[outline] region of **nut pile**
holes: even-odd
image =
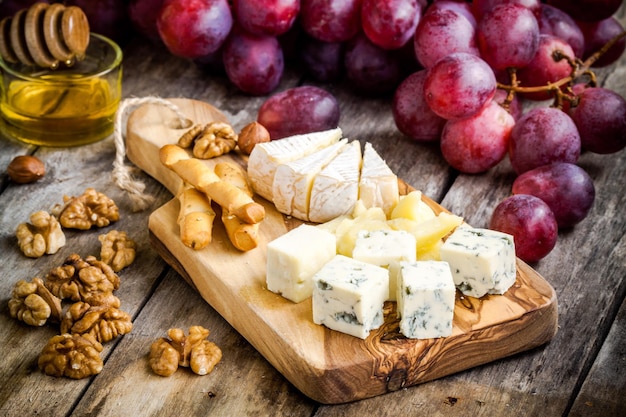
[[[135,258],[135,242],[124,232],[113,230],[97,236],[101,243],[100,260],[91,255],[83,259],[76,253],[69,255],[61,265],[50,270],[43,278],[35,277],[29,282],[21,279],[15,284],[8,304],[10,316],[31,326],[43,326],[48,323],[59,324],[60,334],[50,339],[39,356],[38,367],[48,375],[78,379],[97,374],[102,370],[103,362],[100,356],[104,344],[131,331],[133,326],[130,315],[120,309],[120,300],[114,293],[120,286],[121,281],[117,273],[132,263]],[[104,227],[119,219],[119,211],[114,202],[105,195],[89,187],[80,197],[64,197],[64,204],[56,206],[51,214],[42,210],[32,214],[29,223],[20,224],[16,231],[20,250],[27,256],[35,258],[47,254],[55,253],[66,243],[62,227],[86,230],[92,227]],[[63,301],[69,302],[67,308],[63,312]]]
[[[42,210],[34,213],[30,216],[30,222],[20,223],[16,229],[16,235],[20,249],[28,257],[37,258],[47,254],[53,254],[66,244],[66,239],[62,229],[65,228],[87,230],[93,227],[104,227],[119,220],[119,209],[113,200],[92,188],[88,188],[81,196],[75,197],[63,196],[64,204],[58,204],[54,206],[51,213]]]
[[[223,122],[212,122],[205,125],[198,124],[193,126],[179,138],[177,145],[184,149],[191,149],[194,157],[200,159],[211,159],[228,153],[238,148],[245,154],[249,155],[256,144],[270,141],[270,137],[269,133],[265,127],[255,121],[243,127],[238,136],[230,124]]]

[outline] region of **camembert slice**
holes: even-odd
[[[248,162],[248,176],[255,192],[270,201],[273,201],[273,185],[275,172],[278,166],[285,163],[299,159],[316,151],[329,146],[341,140],[342,132],[340,128],[293,136],[256,145],[250,155]]]
[[[399,196],[398,180],[396,176],[386,163],[374,149],[370,143],[366,143],[364,147],[362,168],[359,186],[359,199],[362,200],[366,208],[377,207],[381,207],[388,217],[398,202]]]
[[[299,219],[307,221],[309,212],[309,202],[314,178],[340,151],[347,144],[347,139],[343,139],[338,142],[330,146],[317,151],[309,155],[299,159],[279,165],[275,172],[273,186],[273,201],[278,211],[284,214],[293,216]]]
[[[344,147],[338,155],[321,171],[315,177],[312,188],[309,209],[309,220],[314,222],[323,223],[342,215],[351,213],[358,199],[358,190],[362,158],[360,144],[356,139]]]

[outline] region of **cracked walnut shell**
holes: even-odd
[[[43,281],[39,278],[35,278],[30,282],[20,280],[16,283],[13,289],[12,296],[8,303],[10,316],[27,324],[33,326],[43,326],[51,318],[58,321],[61,319],[61,300],[53,295],[44,285]]]
[[[64,205],[55,207],[58,212],[59,221],[63,227],[84,230],[88,230],[93,226],[100,227],[104,227],[115,221],[119,220],[119,210],[115,202],[104,194],[99,192],[92,188],[88,188],[81,196],[75,197],[64,196]]]
[[[136,245],[134,241],[128,237],[127,233],[113,230],[108,233],[101,235],[98,238],[101,243],[101,250],[100,257],[103,262],[111,266],[114,272],[118,272],[131,264],[135,260],[136,254]]]
[[[43,349],[38,359],[38,367],[47,375],[58,377],[64,376],[74,379],[80,379],[100,373],[103,367],[103,361],[100,355],[103,349],[102,344],[89,334],[82,335],[65,333],[51,338]]]
[[[44,211],[38,211],[31,214],[30,219],[30,223],[23,223],[18,225],[15,232],[20,250],[28,257],[34,258],[38,258],[46,254],[53,254],[66,244],[66,238],[57,219],[52,215]]]
[[[83,301],[93,306],[98,305],[107,305],[119,309],[120,301],[112,292],[118,289],[120,284],[119,276],[114,272],[110,266],[92,256],[87,257],[84,261],[78,254],[69,255],[62,265],[51,270],[45,277],[45,286],[56,296],[62,299],[69,299],[73,301]]]
[[[89,334],[95,338],[99,343],[106,343],[121,335],[129,333],[132,329],[133,325],[129,314],[117,308],[108,306],[92,306],[83,302],[76,302],[69,307],[64,316],[61,322],[61,333],[80,334],[80,335]]]

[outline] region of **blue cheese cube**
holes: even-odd
[[[331,329],[364,339],[369,335],[370,331],[381,326],[384,321],[383,309],[384,303],[388,296],[388,273],[386,269],[341,255],[337,255],[315,274],[312,301],[313,321],[317,324],[321,324]]]
[[[313,284],[312,277],[326,263],[336,255],[336,239],[335,235],[315,226],[304,224],[269,242],[267,248],[267,258],[266,281],[267,287],[270,291],[280,294],[284,297],[296,303],[300,302],[311,296]]]
[[[448,263],[441,261],[418,261],[414,262],[401,262],[397,293],[397,311],[400,318],[400,332],[408,338],[422,339],[444,337],[449,336],[452,332],[456,288]]]
[[[369,263],[389,269],[389,298],[392,302],[396,300],[396,294],[397,278],[399,271],[399,261],[416,261],[416,238],[411,234],[402,230],[379,230],[369,231],[363,230],[358,233],[352,255],[354,259]]]
[[[516,261],[513,237],[508,234],[492,230],[466,227],[459,227],[450,235],[440,249],[441,260],[449,262],[456,287],[465,295],[479,298],[487,294],[503,294],[512,286],[516,278]]]

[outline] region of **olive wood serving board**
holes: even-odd
[[[557,301],[555,291],[548,282],[524,262],[517,260],[517,282],[503,295],[488,295],[479,299],[457,295],[452,335],[445,338],[418,340],[407,339],[399,333],[399,322],[395,314],[395,302],[385,304],[385,324],[363,340],[313,324],[311,298],[297,304],[267,290],[265,283],[266,257],[266,244],[302,222],[279,214],[273,205],[260,197],[254,198],[265,207],[266,217],[260,227],[260,245],[255,249],[245,253],[237,250],[230,243],[218,215],[214,224],[212,244],[201,250],[192,250],[181,243],[176,221],[179,205],[176,198],[154,211],[149,218],[151,240],[159,254],[220,314],[262,354],[278,371],[307,396],[322,403],[342,403],[379,395],[455,373],[539,346],[549,341],[557,332]],[[175,142],[185,132],[173,111],[159,104],[144,104],[128,117],[126,138],[128,159],[176,194],[183,181],[160,163],[158,153],[161,146]],[[170,99],[195,124],[227,119],[221,112],[207,103],[186,99]],[[235,153],[217,158],[221,161],[227,159],[245,166],[246,157]],[[446,210],[426,197],[422,198],[437,212]],[[412,188],[400,181],[405,193]],[[216,160],[207,160],[207,165],[215,164]]]

